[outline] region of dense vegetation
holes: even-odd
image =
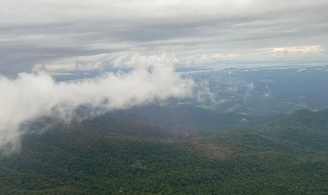
[[[250,119],[241,126],[228,130],[218,131],[210,136],[181,139],[181,135],[155,126],[117,120],[107,115],[79,124],[68,126],[58,125],[51,130],[41,134],[32,134],[24,137],[21,152],[10,156],[2,156],[0,160],[0,194],[154,194],[307,194],[328,194],[328,111],[314,112],[302,110],[288,115],[272,115]]]

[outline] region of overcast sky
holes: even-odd
[[[29,72],[42,70],[51,71],[84,70],[108,67],[133,66],[138,66],[151,63],[157,60],[173,63],[180,66],[200,66],[211,65],[215,66],[249,64],[278,65],[291,63],[296,64],[311,64],[316,65],[325,64],[327,60],[328,36],[328,0],[322,0],[213,0],[77,0],[0,0],[0,74],[11,74],[25,71]]]

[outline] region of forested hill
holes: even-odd
[[[247,119],[242,126],[238,125],[234,128],[218,131],[210,136],[181,139],[180,133],[152,125],[124,121],[105,115],[82,123],[69,126],[59,125],[42,134],[31,134],[24,137],[21,152],[8,156],[2,156],[0,162],[0,194],[155,194],[284,194],[328,194],[328,111],[313,112],[301,110],[288,115],[273,115]]]
[[[278,126],[287,127],[285,126],[293,127],[297,126],[306,127],[313,127],[313,125],[322,128],[328,125],[328,110],[325,110],[317,112],[313,112],[306,110],[299,110],[289,114],[274,114],[259,116],[245,115],[231,112],[229,113],[219,113],[215,111],[203,109],[195,107],[183,106],[172,107],[152,106],[146,106],[144,107],[138,107],[125,110],[121,110],[101,116],[102,119],[110,118],[114,118],[118,120],[126,120],[149,125],[155,126],[166,129],[171,129],[182,132],[189,132],[193,135],[207,135],[221,130],[239,127],[271,127],[280,127]]]
[[[146,124],[154,125],[160,127],[169,129],[173,129],[176,131],[201,132],[204,131],[214,131],[231,128],[238,126],[243,124],[244,115],[236,113],[219,113],[215,111],[195,107],[180,105],[182,106],[159,106],[153,105],[151,106],[136,107],[134,108],[125,110],[121,110],[106,114],[108,117],[112,117],[118,119],[122,119],[141,123]]]

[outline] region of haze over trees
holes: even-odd
[[[156,126],[126,121],[110,115],[105,115],[85,122],[81,124],[77,123],[69,126],[59,124],[43,134],[32,134],[24,136],[22,150],[17,154],[1,157],[0,166],[1,180],[0,184],[1,194],[296,194],[326,194],[328,190],[327,186],[328,162],[327,144],[328,134],[328,111],[312,112],[305,110],[301,110],[291,114],[271,115],[249,119],[246,124],[234,126],[230,129],[207,133],[210,136],[200,137],[195,134],[192,139],[184,137],[184,132],[178,132]],[[203,129],[193,129],[200,134]],[[221,127],[219,119],[217,126]]]

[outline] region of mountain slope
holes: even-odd
[[[131,109],[123,110],[116,111],[112,113],[109,113],[106,115],[114,118],[124,120],[133,121],[145,124],[148,124],[168,129],[173,129],[177,131],[187,132],[195,136],[204,132],[216,131],[224,129],[232,128],[243,124],[243,119],[245,116],[240,114],[234,113],[218,113],[214,111],[195,107],[185,106],[183,105],[174,107],[170,106],[166,107],[153,105],[153,106],[136,107]]]
[[[58,125],[53,129],[42,134],[29,135],[24,138],[21,152],[11,156],[3,156],[0,160],[0,194],[153,194],[302,194],[328,194],[328,177],[328,141],[327,111],[317,112],[299,111],[288,115],[274,115],[257,118],[257,122],[247,120],[248,127],[240,127],[228,130],[222,130],[208,137],[202,137],[174,141],[166,138],[172,136],[168,131],[151,126],[138,123],[121,121],[105,116],[70,127]],[[147,135],[153,129],[155,133]],[[139,133],[130,132],[134,130]]]

